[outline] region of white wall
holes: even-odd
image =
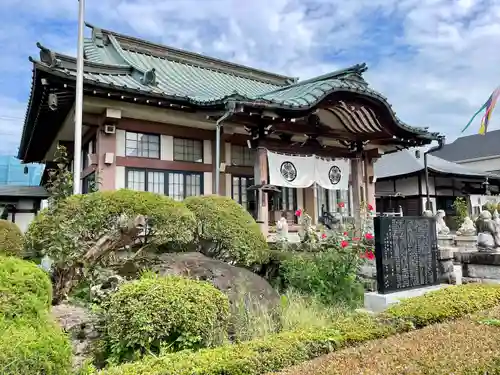
[[[500,170],[500,157],[494,157],[492,158],[480,160],[470,160],[456,162],[459,164],[482,171],[491,171]]]

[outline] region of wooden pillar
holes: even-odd
[[[268,195],[259,189],[257,192],[257,221],[265,238],[267,238],[268,234],[269,226],[269,218]],[[254,174],[255,184],[259,185],[267,184],[268,178],[267,150],[263,148],[258,148],[256,153],[254,169]]]
[[[364,160],[364,168],[365,200],[366,204],[370,204],[373,208],[373,211],[376,212],[375,186],[374,177],[374,165],[375,159],[366,157]]]
[[[362,158],[357,158],[355,159],[351,159],[351,172],[352,194],[352,205],[356,228],[360,228],[361,223],[360,210],[361,205],[363,197],[362,190]]]

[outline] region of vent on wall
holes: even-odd
[[[115,125],[104,125],[104,130],[103,130],[105,134],[115,134],[116,130],[116,129]]]

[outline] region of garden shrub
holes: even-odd
[[[21,231],[19,227],[14,223],[7,220],[0,220],[0,254],[14,256],[22,257],[23,253],[23,236]]]
[[[411,321],[417,327],[421,327],[451,319],[457,318],[473,312],[490,308],[500,303],[500,288],[498,285],[484,284],[467,284],[459,286],[444,288],[436,291],[430,292],[420,297],[407,299],[387,310],[389,315]]]
[[[357,275],[360,266],[363,260],[360,256],[358,248],[352,247],[346,247],[336,246],[332,243],[326,246],[324,251],[312,253],[297,253],[292,257],[284,257],[280,265],[280,275],[283,280],[285,287],[294,289],[317,298],[326,304],[336,304],[341,303],[351,305],[355,305],[360,303],[362,299],[364,290],[363,286]]]
[[[250,341],[211,349],[203,349],[196,352],[184,351],[162,355],[158,357],[149,357],[135,363],[112,367],[98,373],[102,375],[190,375],[194,374],[213,375],[258,375],[279,370],[334,351],[341,348],[370,340],[392,336],[396,333],[410,331],[415,321],[408,304],[413,300],[402,302],[400,312],[394,308],[387,313],[376,316],[365,314],[358,314],[344,317],[333,323],[328,327],[317,327],[281,333]],[[491,296],[500,293],[500,286],[475,285],[451,287],[435,292],[433,297],[422,296],[413,298],[415,306],[421,306],[417,314],[427,311],[435,311],[435,307],[443,303],[448,307],[439,317],[443,318],[457,318],[461,315],[471,313],[499,304],[499,300]],[[472,296],[473,301],[467,309],[463,309],[463,301]],[[489,302],[481,304],[481,295]],[[456,299],[452,297],[463,294],[467,296]],[[430,324],[433,320],[422,320]]]
[[[71,346],[65,334],[56,325],[45,320],[39,321],[35,319],[21,319],[9,320],[0,318],[0,374],[5,375],[37,374],[50,375],[66,375],[70,373],[72,360],[71,361],[72,351]]]
[[[159,194],[122,189],[117,191],[106,191],[68,197],[52,207],[41,212],[30,225],[26,234],[26,247],[38,254],[47,254],[56,262],[65,263],[77,260],[93,245],[97,239],[109,232],[123,215],[129,218],[134,218],[138,215],[147,216],[149,228],[147,238],[153,244],[169,244],[181,248],[192,241],[195,222],[193,214],[180,202]]]
[[[109,343],[111,358],[116,361],[131,359],[146,353],[158,353],[162,350],[171,351],[208,347],[221,344],[227,334],[227,324],[229,316],[229,301],[225,295],[208,283],[175,276],[159,277],[153,274],[146,274],[139,280],[123,284],[111,297],[107,307],[106,320],[106,333]]]
[[[195,214],[198,225],[197,241],[200,252],[207,256],[228,262],[246,266],[265,262],[268,255],[268,245],[258,225],[248,211],[231,198],[213,195],[214,196],[195,196],[186,198],[184,202],[189,209]]]
[[[41,269],[33,263],[13,257],[0,256],[0,316],[7,318],[13,318],[21,316],[36,316],[40,314],[44,314],[49,309],[52,298],[52,286],[48,275]]]

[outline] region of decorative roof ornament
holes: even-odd
[[[43,46],[38,42],[37,41],[37,46],[40,50],[40,61],[45,64],[52,68],[59,66],[62,62],[60,60],[56,58],[56,53],[53,51]]]
[[[153,68],[147,71],[146,71],[141,79],[141,83],[147,85],[156,85],[156,73],[155,68]]]
[[[96,46],[101,48],[104,47],[104,36],[101,29],[99,28],[93,28],[92,31],[92,38],[94,41]]]

